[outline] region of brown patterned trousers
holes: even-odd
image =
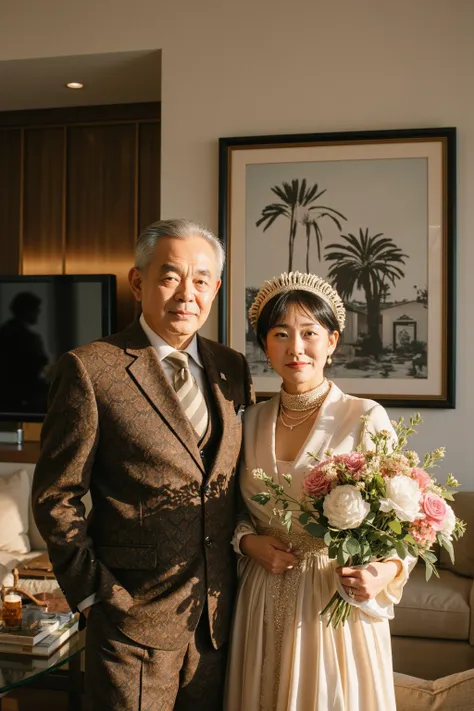
[[[227,648],[217,650],[213,647],[210,637],[206,609],[202,615],[197,628],[189,644],[175,651],[163,651],[142,646],[122,634],[105,615],[98,602],[91,609],[87,620],[86,637],[86,682],[85,711],[222,711],[224,682]]]

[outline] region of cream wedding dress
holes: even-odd
[[[243,522],[237,527],[234,542],[237,551],[241,537],[251,530],[275,535],[293,546],[300,560],[299,566],[280,575],[272,575],[252,559],[241,556],[239,560],[239,585],[230,650],[225,706],[225,711],[395,711],[389,620],[393,615],[393,605],[398,602],[414,560],[404,561],[402,571],[385,590],[369,603],[356,604],[347,623],[335,630],[320,613],[336,589],[335,561],[329,560],[323,541],[309,537],[295,518],[290,536],[275,520],[270,524],[272,505],[261,506],[249,499],[263,489],[262,482],[252,477],[252,470],[259,468],[283,483],[282,474],[291,473],[293,478],[290,492],[297,497],[301,497],[301,483],[311,464],[308,451],[322,458],[329,447],[336,453],[349,452],[359,444],[362,434],[361,415],[369,416],[369,431],[392,430],[386,411],[375,402],[347,396],[333,384],[308,438],[293,464],[277,462],[275,454],[275,432],[280,396],[250,408],[246,413],[244,425],[244,454],[240,475],[240,487],[253,523]],[[363,446],[372,446],[367,435]]]

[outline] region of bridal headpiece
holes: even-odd
[[[322,299],[329,305],[335,316],[339,325],[340,332],[344,330],[346,315],[346,311],[342,300],[336,290],[327,282],[316,275],[312,274],[296,272],[285,273],[264,282],[257,295],[249,311],[249,320],[255,331],[256,330],[259,317],[264,307],[275,295],[296,290],[305,291],[312,293],[318,296]]]

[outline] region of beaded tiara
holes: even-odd
[[[276,295],[281,293],[285,293],[297,290],[310,292],[318,296],[322,299],[329,305],[337,320],[340,332],[342,332],[345,325],[346,311],[343,302],[335,289],[327,282],[316,275],[312,274],[296,272],[285,273],[264,282],[257,295],[249,311],[249,319],[252,326],[256,332],[259,317],[265,305]]]

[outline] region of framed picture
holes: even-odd
[[[280,388],[280,379],[267,364],[248,320],[247,311],[262,282],[285,271],[313,272],[330,281],[344,299],[347,311],[346,327],[328,374],[346,393],[375,399],[385,406],[454,408],[455,402],[455,272],[456,128],[220,138],[219,227],[228,254],[220,306],[220,340],[247,355],[258,396],[270,396]]]

